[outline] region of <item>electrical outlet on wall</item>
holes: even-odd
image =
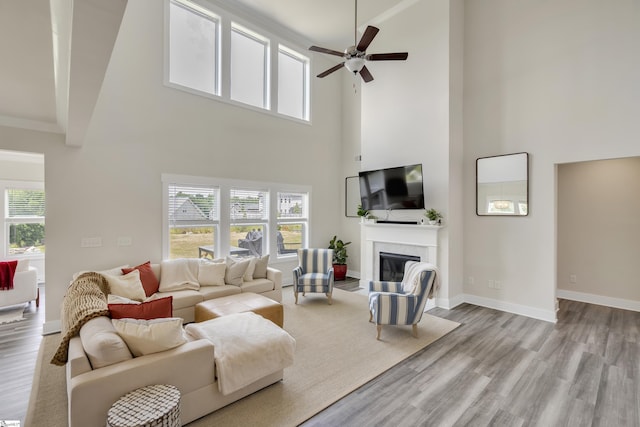
[[[577,282],[577,276],[575,274],[571,274],[569,277],[569,282],[572,284],[576,284]]]
[[[487,286],[492,289],[496,288],[495,287],[495,281],[491,279],[490,278],[487,282]]]

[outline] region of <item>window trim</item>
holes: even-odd
[[[13,224],[46,224],[46,212],[44,217],[32,217],[8,218],[8,201],[6,197],[7,190],[15,189],[16,190],[38,190],[45,191],[44,182],[25,181],[15,180],[0,180],[0,207],[2,210],[0,233],[0,244],[2,244],[2,248],[0,251],[0,259],[8,259],[6,258],[21,259],[27,258],[32,259],[44,259],[46,253],[22,254],[9,255],[9,226]],[[45,193],[45,210],[46,208],[46,191]]]
[[[169,240],[169,221],[168,214],[169,194],[168,187],[173,184],[180,185],[209,186],[218,188],[220,197],[218,229],[215,245],[220,248],[218,252],[222,257],[230,254],[230,243],[228,238],[231,226],[236,224],[230,217],[230,189],[241,189],[263,191],[269,194],[268,209],[268,218],[264,226],[268,234],[266,250],[270,255],[270,262],[291,261],[291,255],[278,255],[276,235],[279,221],[277,209],[277,194],[282,192],[301,193],[306,193],[307,213],[306,218],[295,218],[296,222],[306,222],[303,232],[303,246],[307,248],[312,222],[310,217],[312,194],[310,186],[268,182],[240,180],[223,178],[182,175],[163,173],[161,178],[162,182],[163,217],[162,222],[162,259],[169,259],[170,253]]]
[[[169,43],[170,0],[165,0],[164,35],[164,60],[163,81],[165,86],[195,95],[201,96],[214,100],[301,124],[312,125],[312,107],[311,103],[312,81],[310,77],[312,62],[312,57],[304,54],[311,42],[303,39],[297,35],[283,30],[272,23],[261,17],[253,16],[242,8],[231,5],[223,5],[215,0],[175,0],[180,2],[185,1],[200,7],[219,18],[218,25],[218,40],[220,44],[218,51],[218,94],[216,95],[170,82],[169,75],[170,48]],[[252,33],[256,34],[267,40],[271,46],[283,46],[307,60],[307,84],[304,89],[304,95],[306,99],[307,111],[306,118],[302,119],[278,112],[278,57],[279,49],[269,48],[267,57],[268,67],[268,74],[265,80],[267,84],[265,89],[268,93],[268,107],[262,108],[230,99],[230,60],[231,28],[232,24],[236,24]]]

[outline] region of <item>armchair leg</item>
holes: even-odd
[[[373,312],[371,310],[370,313],[369,323],[372,323],[373,316]]]
[[[39,288],[37,290],[37,294],[35,302],[36,304],[36,308],[40,307],[39,306],[40,299],[40,295]]]
[[[332,305],[332,295],[331,293],[327,293],[328,301],[329,305]]]
[[[294,291],[295,300],[295,304],[298,304],[298,292],[296,291]]]
[[[382,325],[378,324],[379,325],[376,325],[377,332],[376,339],[379,340],[380,340],[380,334],[382,329]]]
[[[414,338],[418,338],[418,333],[417,324],[413,324],[412,327],[412,334]]]

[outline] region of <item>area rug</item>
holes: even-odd
[[[341,281],[335,281],[334,283],[334,287],[341,290],[352,292],[362,289],[359,285],[359,279],[347,277],[345,280]]]
[[[23,314],[26,306],[23,303],[22,305],[9,307],[0,309],[0,324],[10,323],[22,320],[24,320]]]
[[[375,326],[368,322],[367,296],[356,293],[334,290],[332,305],[328,305],[327,298],[322,294],[309,294],[299,297],[299,305],[294,305],[292,288],[285,288],[283,295],[285,329],[297,340],[294,366],[285,369],[284,380],[191,423],[190,427],[259,425],[264,426],[296,426],[369,381],[458,327],[458,323],[425,314],[418,327],[418,340],[411,336],[411,327],[383,327],[381,341],[376,340]],[[66,397],[64,368],[53,366],[48,363],[60,339],[60,333],[43,339],[34,376],[34,383],[26,419],[26,426],[66,426]]]

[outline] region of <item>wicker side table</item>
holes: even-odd
[[[126,394],[113,404],[107,413],[107,427],[177,427],[181,426],[180,415],[180,391],[173,385],[151,385],[138,389]]]

